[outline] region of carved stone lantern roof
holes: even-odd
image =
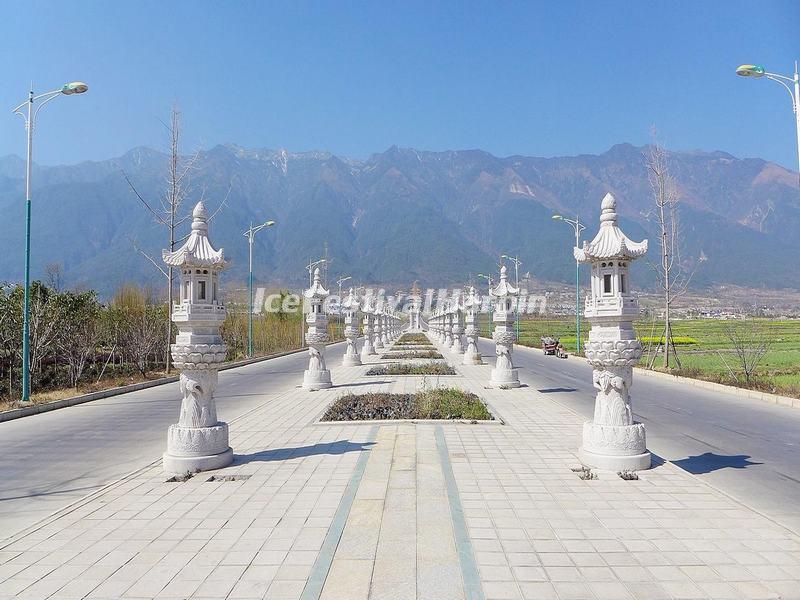
[[[314,270],[313,283],[311,287],[303,292],[304,296],[309,299],[323,299],[329,295],[329,291],[324,289],[320,281],[320,271],[318,267]]]
[[[374,299],[371,294],[365,294],[361,303],[361,312],[368,314],[373,314],[375,311]]]
[[[162,250],[162,258],[166,264],[173,267],[191,267],[224,269],[228,264],[224,257],[223,249],[215,250],[208,239],[208,214],[202,201],[197,203],[192,213],[193,218],[190,235],[182,246],[174,251]]]
[[[648,243],[646,239],[641,242],[635,242],[629,239],[617,225],[616,201],[612,194],[607,193],[601,204],[600,228],[594,239],[590,242],[585,241],[582,248],[574,247],[574,257],[582,263],[606,259],[636,259],[647,253]]]
[[[494,289],[490,290],[490,294],[495,297],[501,297],[518,296],[519,290],[510,284],[507,279],[507,269],[505,265],[503,265],[500,270],[500,281]]]
[[[345,309],[353,311],[358,311],[360,302],[354,292],[353,288],[350,288],[348,296],[342,301],[342,305]]]
[[[472,308],[481,305],[480,300],[476,294],[473,286],[470,286],[466,297],[464,301],[464,308]]]

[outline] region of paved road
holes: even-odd
[[[64,506],[160,458],[165,446],[167,426],[177,420],[180,396],[177,382],[11,421],[0,423],[0,540],[32,524]],[[228,421],[261,405],[271,396],[295,387],[302,381],[302,373],[307,364],[307,354],[303,352],[220,372],[216,396],[219,418]],[[344,342],[329,347],[332,356],[338,357],[344,351]]]
[[[800,410],[770,404],[765,402],[636,374],[631,392],[635,417],[646,425],[648,448],[655,454],[674,463],[751,506],[800,532]],[[514,362],[520,369],[520,380],[589,419],[593,415],[595,391],[591,383],[591,367],[582,359],[571,356],[565,360],[543,355],[539,350],[515,347]],[[484,356],[493,361],[493,342],[480,340],[479,347]]]

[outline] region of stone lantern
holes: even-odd
[[[178,271],[180,287],[179,302],[171,307],[171,318],[178,328],[175,343],[170,346],[174,366],[180,370],[180,388],[182,399],[179,421],[168,429],[167,450],[163,456],[163,468],[166,473],[179,474],[221,468],[233,462],[233,452],[229,445],[228,424],[218,421],[214,397],[218,379],[218,369],[226,357],[227,349],[220,334],[220,328],[227,314],[219,295],[219,272],[227,266],[222,249],[215,250],[208,239],[208,213],[200,201],[193,210],[191,232],[185,243],[175,251],[162,250],[162,257],[165,263]]]
[[[480,298],[476,293],[474,287],[470,286],[468,294],[464,302],[465,320],[465,334],[467,341],[467,346],[464,353],[462,364],[467,365],[478,365],[482,364],[482,358],[477,347],[478,334],[477,323],[477,317],[481,304]]]
[[[451,353],[456,355],[463,354],[464,350],[462,339],[463,330],[462,325],[463,306],[461,291],[454,296],[451,309],[451,324],[452,340],[450,348]]]
[[[391,319],[388,308],[385,308],[381,315],[382,323],[381,332],[382,330],[382,343],[383,347],[388,349],[390,345],[391,337]]]
[[[491,372],[490,387],[514,388],[520,386],[518,371],[513,365],[512,359],[513,345],[516,340],[515,327],[515,306],[518,294],[518,290],[507,281],[507,270],[504,264],[500,270],[500,281],[494,289],[490,290],[490,294],[494,301],[493,321],[494,325],[493,339],[496,345],[496,363]]]
[[[324,302],[329,293],[320,282],[320,271],[317,267],[314,272],[312,287],[304,291],[304,296],[308,302],[309,308],[306,320],[308,327],[305,339],[309,349],[309,366],[305,372],[302,387],[307,390],[317,390],[332,387],[330,371],[326,367],[324,355],[325,345],[329,340],[327,315],[324,310]]]
[[[452,326],[452,308],[451,301],[447,300],[442,316],[444,337],[443,342],[446,349],[451,348],[453,343]]]
[[[630,294],[629,265],[647,252],[648,241],[634,242],[627,238],[617,225],[616,201],[610,193],[602,199],[599,231],[591,242],[584,241],[583,248],[574,248],[574,256],[580,263],[591,263],[591,294],[586,298],[584,315],[592,324],[585,350],[586,358],[593,368],[593,385],[597,390],[593,420],[583,425],[583,444],[579,452],[580,461],[586,466],[614,471],[648,469],[651,464],[651,455],[646,449],[646,438],[643,424],[634,422],[629,391],[632,384],[632,369],[642,356],[642,346],[634,333],[633,322],[639,313],[638,300]]]
[[[361,352],[361,359],[362,363],[367,362],[369,356],[376,354],[372,340],[373,331],[372,326],[372,322],[374,310],[370,295],[365,295],[361,309],[362,314],[363,312],[363,327],[364,343]]]
[[[358,366],[362,364],[356,345],[356,340],[358,336],[358,314],[359,302],[352,288],[350,288],[348,296],[343,303],[345,311],[345,328],[344,332],[347,342],[347,347],[342,362],[342,366]]]
[[[408,331],[422,331],[421,322],[421,296],[417,281],[415,281],[412,286],[410,300],[411,300],[409,309],[409,324]]]
[[[373,347],[377,353],[378,350],[382,350],[384,346],[382,340],[382,308],[378,308],[377,302],[373,312]]]

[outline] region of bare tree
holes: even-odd
[[[166,189],[158,204],[148,202],[139,192],[127,174],[122,172],[132,191],[145,208],[149,211],[157,223],[165,227],[168,233],[168,246],[170,251],[174,251],[177,242],[175,230],[189,218],[190,214],[180,214],[181,206],[191,191],[191,173],[195,169],[199,154],[198,152],[187,158],[180,156],[180,113],[177,108],[173,107],[169,124],[164,124],[168,132],[170,150]],[[167,280],[167,297],[169,310],[171,311],[173,302],[174,280],[173,266],[167,267],[144,251],[133,241],[134,248],[148,260]],[[172,340],[172,322],[168,315],[167,332],[167,349],[165,355],[166,373],[170,372],[171,364],[169,346]]]
[[[124,285],[117,292],[110,306],[114,328],[113,335],[124,356],[134,364],[142,375],[146,374],[149,360],[153,354],[160,354],[163,350],[166,326],[163,307],[157,304],[153,295],[150,291],[131,285]]]
[[[751,318],[732,322],[725,329],[725,334],[731,344],[746,385],[750,385],[762,360],[771,347],[772,341],[769,330],[763,323]],[[738,374],[726,362],[723,353],[719,354],[735,381],[740,382]]]
[[[59,309],[68,317],[63,320],[56,339],[55,344],[59,353],[69,366],[70,385],[76,389],[89,358],[94,357],[102,336],[102,332],[100,324],[100,307],[94,292],[75,293],[71,292],[64,292],[58,297]]]
[[[652,213],[658,226],[659,238],[660,262],[657,264],[650,262],[650,266],[656,273],[658,284],[664,295],[664,327],[649,365],[652,368],[662,345],[664,350],[664,368],[671,368],[671,352],[678,367],[681,366],[673,339],[671,317],[671,309],[675,300],[687,292],[694,271],[681,258],[681,235],[678,212],[679,200],[674,180],[670,173],[667,151],[656,142],[650,149],[646,157],[647,170],[655,206]]]
[[[46,264],[45,268],[45,272],[47,279],[47,285],[58,293],[61,292],[63,277],[63,268],[61,262],[54,262]]]

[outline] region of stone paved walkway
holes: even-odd
[[[481,395],[503,423],[401,423],[317,424],[324,407],[345,391],[406,391],[437,384],[437,378],[363,376],[368,367],[333,368],[335,389],[309,393],[299,389],[266,398],[261,406],[231,423],[231,439],[237,457],[233,466],[215,473],[201,473],[185,482],[166,482],[158,461],[0,544],[0,598],[73,598],[400,599],[559,599],[800,598],[800,536],[668,463],[641,474],[638,481],[625,481],[610,472],[585,482],[574,473],[581,418],[533,389],[484,390],[490,366],[462,367],[449,355],[460,376],[438,378],[438,385],[456,385]]]

